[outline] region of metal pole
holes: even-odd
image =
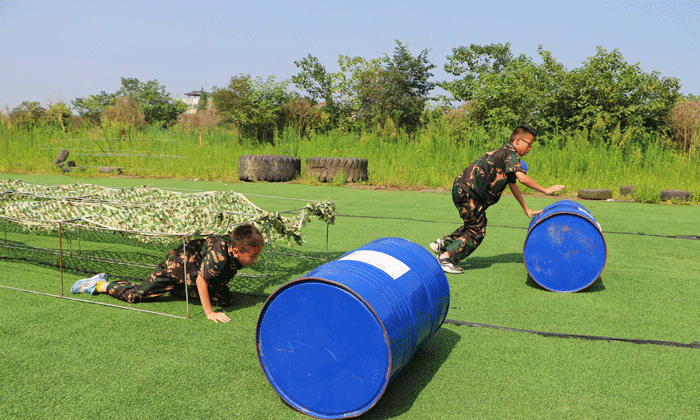
[[[59,266],[60,270],[61,288],[61,292],[60,296],[63,297],[63,272],[62,251],[62,223],[60,222],[58,223],[59,231]]]
[[[267,242],[265,245],[266,258],[265,261],[264,278],[267,279],[268,261],[269,263],[270,256],[269,245]],[[270,229],[269,224],[266,224],[266,231],[268,239],[268,243],[269,242],[270,234]]]
[[[187,319],[190,319],[189,300],[189,293],[187,283],[188,279],[187,270],[187,256],[186,249],[187,237],[183,235],[183,251],[184,259],[183,257],[184,277],[185,289],[186,305]]]
[[[326,235],[326,251],[325,260],[328,261],[328,254],[329,236],[329,226],[327,223],[326,225],[327,230]]]

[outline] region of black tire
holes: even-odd
[[[67,160],[69,161],[65,161],[65,166],[70,167],[74,167],[76,166],[75,161],[71,160]]]
[[[238,167],[239,179],[245,181],[287,182],[293,179],[299,175],[301,171],[301,162],[299,158],[294,156],[268,155],[239,155]]]
[[[52,163],[58,165],[64,162],[67,158],[69,154],[68,150],[66,149],[62,149],[58,154]]]
[[[665,189],[661,191],[660,197],[661,201],[668,201],[674,199],[681,201],[688,201],[691,196],[690,191]]]
[[[634,193],[636,189],[636,187],[631,185],[624,185],[620,187],[620,194],[623,196],[631,195],[634,196]]]
[[[360,158],[341,158],[319,157],[306,158],[306,166],[305,171],[306,175],[316,178],[322,182],[331,182],[336,175],[341,171],[344,173],[347,182],[353,182],[368,181],[367,169],[369,160]]]
[[[608,189],[578,189],[578,197],[582,199],[597,200],[604,200],[612,198],[612,191]]]

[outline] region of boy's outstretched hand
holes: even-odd
[[[564,185],[554,185],[544,189],[546,190],[543,192],[548,195],[550,195],[554,193],[562,191],[565,187]]]
[[[528,207],[525,211],[526,215],[530,218],[533,216],[538,214],[542,212],[542,210],[530,210]]]
[[[212,312],[207,314],[206,315],[209,320],[211,320],[215,322],[215,323],[222,322],[227,322],[231,321],[230,317],[228,317],[225,313],[219,312]]]

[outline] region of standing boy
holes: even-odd
[[[528,217],[535,215],[542,211],[533,211],[528,208],[517,185],[516,180],[533,189],[549,195],[561,191],[565,186],[555,185],[545,189],[526,174],[527,168],[519,158],[528,153],[534,140],[534,132],[526,126],[519,126],[512,132],[509,143],[496,150],[487,153],[475,161],[460,174],[454,181],[452,192],[453,201],[465,223],[452,233],[429,244],[430,248],[438,255],[438,259],[445,273],[461,274],[464,270],[456,264],[471,254],[480,244],[484,238],[487,221],[485,212],[488,207],[498,202],[507,184]]]
[[[235,228],[230,237],[213,237],[189,241],[186,245],[184,254],[182,245],[168,253],[164,262],[159,264],[149,278],[140,284],[123,281],[107,282],[107,274],[101,273],[91,278],[77,281],[71,288],[72,293],[106,293],[125,302],[135,303],[151,300],[168,293],[181,294],[185,291],[184,258],[186,254],[187,286],[191,297],[199,297],[207,318],[215,322],[227,322],[231,319],[224,313],[212,310],[212,304],[222,307],[229,306],[233,298],[227,285],[239,269],[253,265],[256,261],[264,245],[264,238],[258,229],[252,224],[244,224]]]

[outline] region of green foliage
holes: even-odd
[[[165,90],[165,86],[158,83],[156,79],[144,83],[135,78],[121,78],[122,86],[116,93],[116,97],[129,96],[134,100],[143,114],[146,124],[158,124],[164,127],[170,126],[176,122],[179,114],[186,112],[186,105],[179,101],[174,101]]]
[[[198,103],[198,107],[197,111],[198,113],[207,110],[209,106],[209,98],[207,92],[202,88],[200,92],[201,92],[201,94]]]
[[[301,135],[294,126],[288,127],[275,136],[273,142],[259,142],[244,137],[227,126],[208,126],[202,133],[201,147],[199,141],[200,129],[179,124],[167,130],[154,126],[128,128],[126,141],[118,134],[121,126],[76,127],[64,134],[59,127],[46,125],[30,131],[16,128],[8,120],[0,125],[0,171],[14,173],[54,173],[59,169],[51,163],[60,149],[67,148],[78,165],[88,167],[84,172],[72,171],[70,176],[95,176],[99,166],[119,166],[126,175],[137,176],[211,179],[227,182],[237,180],[236,163],[239,156],[245,154],[270,154],[298,156],[304,163],[306,158],[319,156],[364,158],[369,160],[369,184],[401,186],[407,188],[442,188],[449,191],[455,176],[472,161],[488,151],[498,148],[507,141],[512,127],[487,128],[463,124],[459,111],[453,117],[433,111],[425,116],[427,123],[410,136],[387,123],[382,129],[357,133],[334,130],[309,130]],[[564,133],[548,133],[544,143],[539,136],[526,158],[532,177],[542,185],[565,184],[565,194],[574,196],[580,188],[607,188],[617,192],[622,184],[651,188],[658,194],[663,189],[690,190],[694,204],[700,201],[700,192],[696,180],[700,178],[700,168],[697,155],[689,156],[663,145],[664,138],[662,134],[630,127],[625,130],[613,130],[610,141],[602,141],[600,127]],[[524,188],[525,193],[535,193]]]
[[[319,107],[315,106],[305,98],[298,97],[290,100],[282,106],[282,112],[286,127],[293,129],[298,137],[303,138],[309,136],[311,132],[317,131],[322,129],[327,125],[328,119],[328,114],[323,112]]]
[[[39,102],[29,101],[24,101],[10,112],[8,116],[10,121],[13,126],[21,129],[30,130],[35,127],[39,126],[46,113],[46,109],[42,107]]]
[[[138,109],[143,115],[146,124],[156,124],[165,128],[171,126],[176,122],[179,115],[185,112],[187,106],[179,101],[174,101],[165,90],[165,86],[161,85],[155,79],[144,83],[135,78],[121,78],[121,88],[113,94],[108,94],[103,91],[97,95],[91,95],[85,98],[77,98],[71,103],[81,116],[99,124],[105,109],[109,106],[115,106],[118,97],[129,96],[137,105]]]
[[[358,103],[358,110],[357,117],[365,122],[366,126],[383,126],[391,119],[397,127],[409,133],[413,133],[418,127],[427,102],[429,93],[436,85],[428,80],[432,75],[429,70],[436,67],[427,60],[428,50],[423,50],[418,56],[413,57],[405,44],[396,41],[397,45],[392,57],[386,57],[380,61],[381,67],[371,69],[361,74],[360,81],[356,88],[356,99]]]
[[[461,46],[452,50],[452,55],[447,57],[448,63],[444,65],[444,70],[449,74],[463,78],[437,84],[451,93],[455,100],[465,102],[476,99],[475,92],[485,83],[489,76],[498,74],[504,71],[513,58],[509,42],[504,45],[499,43],[482,46],[473,43],[468,47]]]
[[[272,142],[276,133],[282,129],[284,124],[284,114],[282,108],[289,100],[293,99],[295,95],[287,91],[288,81],[276,82],[275,77],[271,76],[264,80],[260,77],[253,79],[249,75],[232,76],[228,86],[221,88],[213,87],[212,101],[218,113],[223,118],[225,123],[233,124],[239,131],[241,136],[263,142]]]
[[[510,50],[510,44],[474,45],[454,49],[445,70],[459,79],[438,84],[452,94],[454,100],[470,103],[470,115],[477,123],[488,126],[514,126],[525,123],[540,132],[589,128],[602,123],[606,135],[619,126],[621,130],[631,127],[661,130],[665,117],[679,96],[679,81],[674,78],[661,78],[658,72],[644,73],[638,64],[627,64],[617,49],[609,52],[600,47],[596,55],[583,62],[581,67],[569,72],[539,45],[538,52],[541,64],[524,55],[514,57]]]
[[[146,124],[144,114],[140,112],[139,107],[135,100],[129,96],[121,96],[116,99],[115,104],[106,106],[102,112],[101,124],[105,127],[114,126],[113,128],[118,128],[141,127]]]
[[[634,201],[641,203],[647,203],[651,204],[660,203],[660,191],[652,187],[648,187],[640,187],[635,189],[634,194]]]
[[[610,52],[598,46],[596,55],[587,59],[581,67],[569,73],[562,98],[568,103],[567,110],[569,114],[565,126],[578,128],[591,126],[601,118],[608,130],[620,125],[623,130],[629,126],[643,127],[653,130],[662,127],[665,117],[679,97],[680,84],[677,78],[661,78],[658,72],[644,73],[638,64],[628,64],[620,52],[616,49]]]
[[[89,96],[84,98],[77,98],[71,102],[71,103],[80,116],[94,123],[99,123],[103,111],[106,106],[113,105],[115,104],[117,96],[116,94],[108,94],[104,91],[102,91],[98,94]]]
[[[339,86],[337,75],[329,74],[324,66],[317,59],[310,54],[299,61],[294,62],[300,70],[298,74],[291,77],[291,81],[300,89],[308,93],[309,98],[313,104],[319,104],[325,102],[324,111],[327,112],[331,124],[335,126],[338,122],[346,108],[342,98],[338,96],[338,91],[343,89]]]
[[[454,99],[469,103],[469,115],[475,122],[489,127],[527,125],[540,132],[555,128],[560,122],[560,112],[563,107],[559,96],[565,77],[565,69],[551,55],[540,46],[537,51],[543,63],[538,64],[524,54],[515,58],[510,50],[510,43],[481,46],[473,44],[469,47],[461,47],[453,50],[453,55],[448,57],[449,63],[445,65],[445,70],[449,73],[462,78],[438,84],[452,94]]]
[[[382,127],[391,119],[397,128],[413,133],[420,124],[420,120],[428,99],[428,94],[436,85],[428,80],[432,75],[429,70],[436,67],[427,60],[428,50],[424,50],[416,57],[412,56],[406,45],[396,41],[397,45],[393,55],[369,60],[359,57],[340,56],[338,60],[340,71],[336,73],[328,73],[323,65],[312,55],[294,63],[302,70],[291,79],[298,88],[307,92],[311,100],[317,103],[321,101],[325,102],[324,110],[329,114],[331,125],[350,129]]]

